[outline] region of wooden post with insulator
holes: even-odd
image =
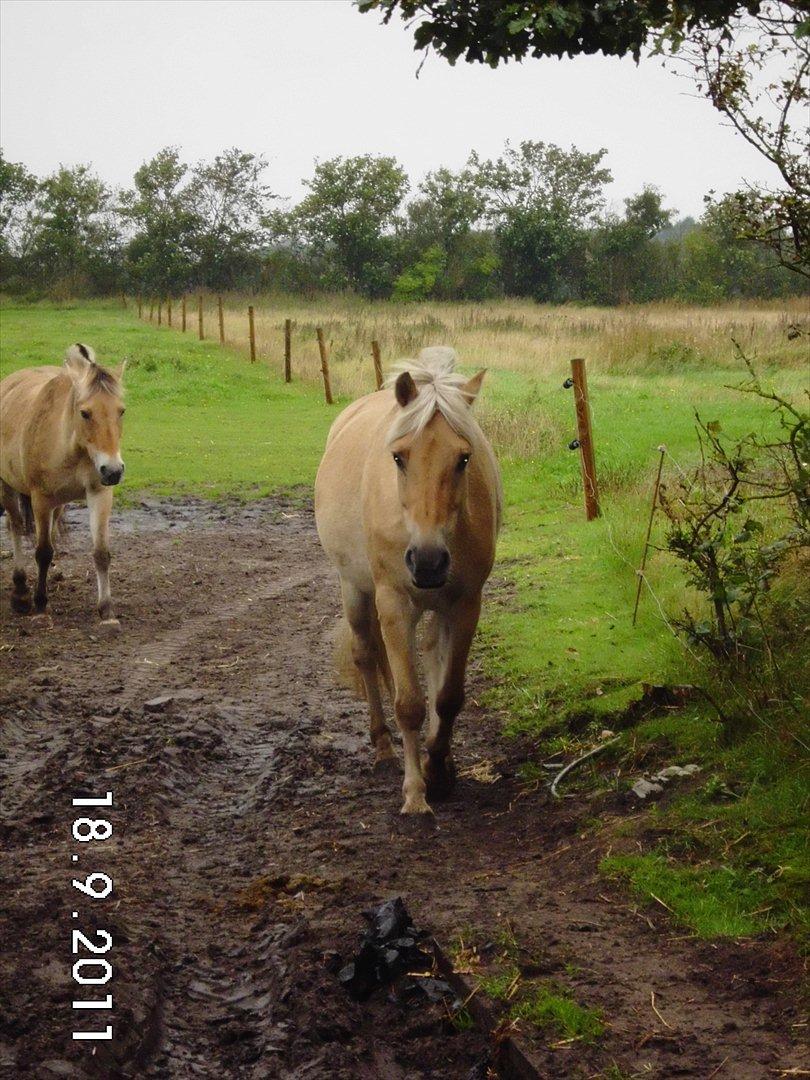
[[[585,364],[585,360],[581,358],[571,359],[572,376],[570,382],[566,380],[566,387],[573,386],[574,392],[578,437],[571,445],[571,449],[580,449],[586,518],[589,522],[600,515],[598,488],[596,473],[594,448]]]

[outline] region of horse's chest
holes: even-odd
[[[87,482],[84,476],[74,470],[54,470],[43,474],[37,478],[38,482],[36,485],[54,501],[60,504],[84,499],[87,492]]]

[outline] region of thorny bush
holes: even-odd
[[[727,439],[718,422],[706,421],[696,414],[701,460],[699,466],[677,484],[662,486],[661,505],[668,520],[667,548],[684,562],[688,581],[709,599],[707,618],[687,611],[674,623],[692,642],[707,649],[719,661],[736,669],[754,670],[766,656],[773,661],[763,602],[788,558],[805,555],[810,544],[810,413],[763,385],[752,364],[735,341],[736,352],[748,369],[748,378],[733,389],[753,395],[770,404],[778,419],[777,434],[768,437],[751,433],[738,440]]]

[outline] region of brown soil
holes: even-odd
[[[594,1045],[558,1044],[553,1035],[520,1030],[542,1077],[595,1077],[618,1065],[628,1076],[757,1079],[797,1067],[794,952],[772,941],[713,944],[687,939],[662,910],[640,912],[599,877],[593,806],[583,799],[552,802],[542,791],[526,792],[515,772],[529,748],[501,737],[499,721],[471,702],[459,726],[457,759],[460,771],[486,759],[494,764],[496,783],[462,776],[452,799],[438,806],[435,825],[400,818],[399,776],[372,773],[364,706],[331,682],[329,637],[338,609],[337,587],[319,549],[310,511],[276,500],[246,506],[152,503],[117,515],[114,590],[123,633],[111,639],[100,634],[92,605],[94,586],[81,512],[55,568],[50,627],[11,615],[3,598],[0,764],[4,778],[0,830],[3,858],[0,982],[0,1076],[379,1078],[394,1080],[485,1076],[492,1042],[488,1031],[451,1024],[443,1005],[399,1001],[382,991],[363,1005],[350,1001],[329,969],[333,952],[349,957],[363,928],[362,909],[401,894],[417,925],[433,933],[447,951],[457,937],[498,942],[507,928],[518,943],[523,968],[567,985],[579,1002],[602,1010],[609,1027]],[[113,982],[83,990],[71,981],[71,930],[97,927],[113,934]],[[112,839],[80,844],[70,836],[74,817],[105,812],[73,810],[71,798],[114,792]],[[73,1028],[104,1027],[110,1013],[71,1010],[74,997],[100,998],[112,988],[113,1042],[74,1042]],[[112,875],[113,896],[91,901],[71,886],[72,877],[94,871]],[[602,819],[626,813],[621,807],[602,806]],[[145,703],[166,693],[174,699],[148,709]],[[3,561],[3,592],[10,586],[10,562]],[[471,698],[483,681],[473,669]]]

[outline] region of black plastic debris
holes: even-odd
[[[408,933],[412,928],[410,917],[401,898],[397,897],[380,905],[378,908],[363,912],[364,917],[370,924],[371,928],[369,933],[373,939],[383,942],[395,937],[399,938]]]
[[[425,977],[418,980],[417,984],[418,988],[431,1002],[435,1003],[446,1000],[449,997],[454,996],[454,992],[451,986],[444,980],[432,977]]]
[[[448,983],[429,974],[433,967],[433,958],[422,945],[428,934],[415,928],[401,898],[397,897],[363,913],[370,927],[362,937],[360,947],[351,961],[337,971],[337,978],[352,998],[358,1001],[366,1001],[377,989],[396,983],[397,996],[406,999],[422,997],[433,1003],[455,998],[454,991]],[[336,957],[329,962],[330,970],[337,970]]]

